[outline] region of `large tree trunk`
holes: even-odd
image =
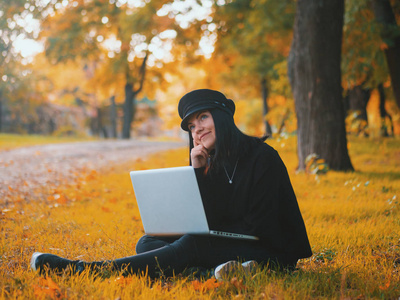
[[[399,33],[400,31],[396,21],[395,16],[393,11],[389,0],[373,0],[372,2],[375,15],[377,22],[383,26],[381,32],[381,36],[383,40],[388,46],[384,51],[386,58],[388,66],[391,79],[392,86],[394,94],[398,106],[400,109],[400,35]]]
[[[268,89],[267,85],[266,80],[264,77],[261,82],[261,90],[263,105],[263,119],[265,127],[265,134],[269,136],[273,135],[272,134],[272,131],[269,123],[267,117],[267,115],[269,111],[267,99],[268,99]]]
[[[356,115],[352,122],[357,122],[356,135],[364,134],[364,136],[368,136],[367,127],[368,129],[368,121],[367,110],[366,110],[368,102],[370,98],[371,93],[370,89],[365,89],[360,85],[348,91],[349,112],[356,114]]]
[[[125,93],[124,112],[123,121],[122,138],[127,139],[131,138],[130,137],[131,125],[133,119],[134,107],[134,99],[135,95],[133,91],[133,87],[132,84],[128,83],[125,86]]]
[[[343,106],[341,90],[341,73],[340,66],[342,33],[344,6],[344,0],[317,1],[311,0],[298,0],[294,29],[294,37],[290,71],[293,92],[298,123],[298,149],[299,169],[304,170],[306,157],[311,154],[315,154],[324,159],[331,169],[338,170],[354,170],[348,154],[345,126],[345,116]]]

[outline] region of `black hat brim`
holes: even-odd
[[[196,106],[188,110],[185,115],[181,122],[181,128],[185,131],[189,131],[188,125],[188,121],[189,119],[194,113],[202,111],[207,110],[218,108],[224,110],[225,110],[229,113],[228,109],[224,107],[221,107],[221,105],[217,103],[214,104],[210,103],[204,103],[204,104]]]

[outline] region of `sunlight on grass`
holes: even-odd
[[[4,150],[8,150],[20,147],[24,147],[29,146],[46,144],[53,143],[60,143],[81,141],[95,140],[91,137],[59,137],[55,136],[33,135],[26,135],[10,134],[0,133],[0,151]]]
[[[111,259],[135,254],[135,245],[143,231],[128,172],[132,170],[188,165],[188,149],[169,151],[113,167],[102,173],[89,170],[77,176],[74,182],[66,182],[60,186],[47,186],[40,190],[32,192],[32,202],[17,196],[9,204],[1,206],[0,265],[0,298],[46,298],[159,299],[215,299],[224,298],[247,299],[285,299],[330,298],[355,299],[374,298],[397,299],[400,295],[400,163],[400,141],[395,139],[375,140],[350,138],[349,152],[356,171],[347,173],[329,171],[317,179],[314,174],[296,173],[297,160],[295,138],[286,139],[267,141],[279,151],[288,168],[305,222],[314,254],[311,258],[300,261],[298,270],[291,274],[270,272],[261,268],[251,275],[240,274],[226,282],[216,282],[212,277],[196,278],[181,276],[175,278],[152,281],[143,276],[132,276],[124,277],[120,274],[109,274],[105,276],[96,276],[89,274],[52,276],[45,278],[29,270],[29,259],[34,251],[49,252],[72,259],[91,260]]]

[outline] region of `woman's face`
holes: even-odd
[[[192,135],[194,143],[194,146],[201,145],[206,148],[208,152],[209,152],[215,148],[216,136],[215,132],[215,128],[213,118],[210,111],[206,110],[207,111],[196,112],[189,118],[188,123],[188,128]]]

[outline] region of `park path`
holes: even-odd
[[[99,141],[77,142],[72,143],[50,144],[26,147],[4,151],[0,151],[0,205],[7,201],[11,194],[16,193],[24,194],[29,198],[29,192],[47,185],[55,186],[69,179],[74,173],[78,172],[94,170],[98,171],[105,167],[135,160],[157,152],[185,146],[184,142],[164,142],[137,140],[103,140]]]

